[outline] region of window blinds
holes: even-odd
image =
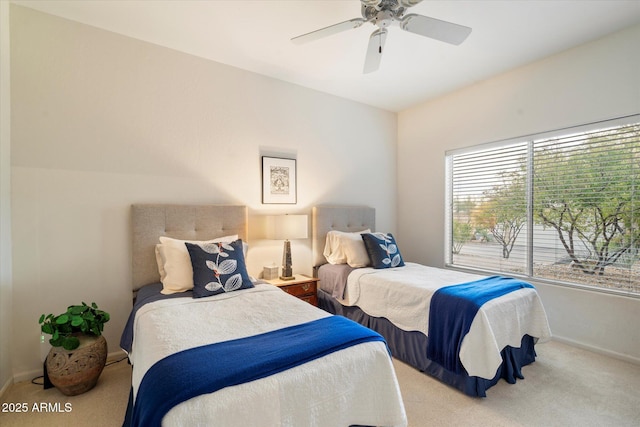
[[[472,148],[447,154],[447,264],[492,272],[529,276],[563,283],[590,286],[640,294],[640,115],[619,119]]]

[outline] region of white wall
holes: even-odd
[[[10,41],[9,26],[9,2],[0,1],[0,350],[0,392],[0,396],[13,380],[10,348],[12,335],[12,273],[10,203],[10,98],[10,64],[9,45]]]
[[[444,156],[446,150],[521,136],[640,112],[640,25],[509,72],[402,112],[398,115],[398,237],[402,243],[403,257],[438,267],[444,265]],[[539,284],[538,289],[543,299],[555,337],[578,345],[640,362],[640,299]]]
[[[115,351],[131,305],[129,209],[132,203],[157,202],[188,203],[235,203],[248,205],[251,216],[277,212],[309,213],[314,204],[360,204],[376,207],[379,227],[391,230],[395,227],[396,152],[397,118],[394,114],[80,24],[14,5],[11,9],[11,53],[13,268],[14,306],[13,363],[16,378],[26,378],[40,367],[38,316],[42,313],[60,312],[73,303],[94,301],[113,316],[104,329],[110,351]],[[297,158],[298,204],[291,206],[261,204],[260,155],[265,153],[292,155]],[[281,260],[282,242],[250,241],[249,272],[256,276],[264,263]],[[310,241],[293,241],[294,273],[311,273]]]

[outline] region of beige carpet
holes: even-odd
[[[484,399],[470,398],[452,389],[400,362],[394,361],[408,416],[410,426],[610,426],[640,426],[640,366],[610,358],[555,342],[537,345],[538,360],[524,369],[525,379],[513,386],[502,381],[488,391],[488,397]],[[55,389],[46,390],[29,382],[14,384],[2,397],[2,403],[28,403],[28,413],[12,413],[0,412],[0,426],[120,426],[124,417],[130,385],[130,367],[125,361],[106,367],[96,387],[88,393],[72,397],[64,396]],[[71,411],[59,413],[39,413],[31,410],[34,403],[58,403],[63,411],[66,403],[71,403]]]
[[[121,426],[123,421],[128,399],[131,382],[131,368],[125,360],[105,367],[95,387],[88,392],[77,396],[65,396],[56,389],[52,388],[46,390],[40,385],[35,385],[28,381],[17,383],[10,387],[2,397],[2,408],[6,410],[4,403],[27,403],[29,408],[28,413],[8,413],[4,411],[0,413],[0,427],[21,426],[39,426],[62,427],[90,426],[101,427]],[[38,405],[52,403],[54,407],[58,406],[64,411],[66,403],[70,403],[70,412],[38,412],[32,410],[34,404]]]
[[[502,381],[487,391],[487,399],[470,398],[425,375],[416,374],[415,370],[400,362],[394,361],[401,388],[410,426],[558,426],[603,427],[640,426],[640,366],[604,356],[552,341],[536,346],[538,357],[534,363],[523,368],[524,380],[519,380],[514,386]]]

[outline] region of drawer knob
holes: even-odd
[[[304,284],[303,283],[302,288],[305,292],[310,290],[311,288],[311,284]]]

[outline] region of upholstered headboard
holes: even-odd
[[[181,205],[159,204],[133,204],[132,210],[132,283],[134,291],[147,284],[159,282],[160,279],[155,256],[155,246],[159,241],[159,236],[165,236],[187,240],[207,240],[223,236],[236,234],[245,242],[247,238],[247,207],[234,205]]]
[[[367,229],[375,230],[375,208],[360,206],[317,206],[312,208],[312,237],[313,265],[314,269],[319,266],[326,263],[323,253],[327,233],[332,230],[351,232],[355,232]]]

